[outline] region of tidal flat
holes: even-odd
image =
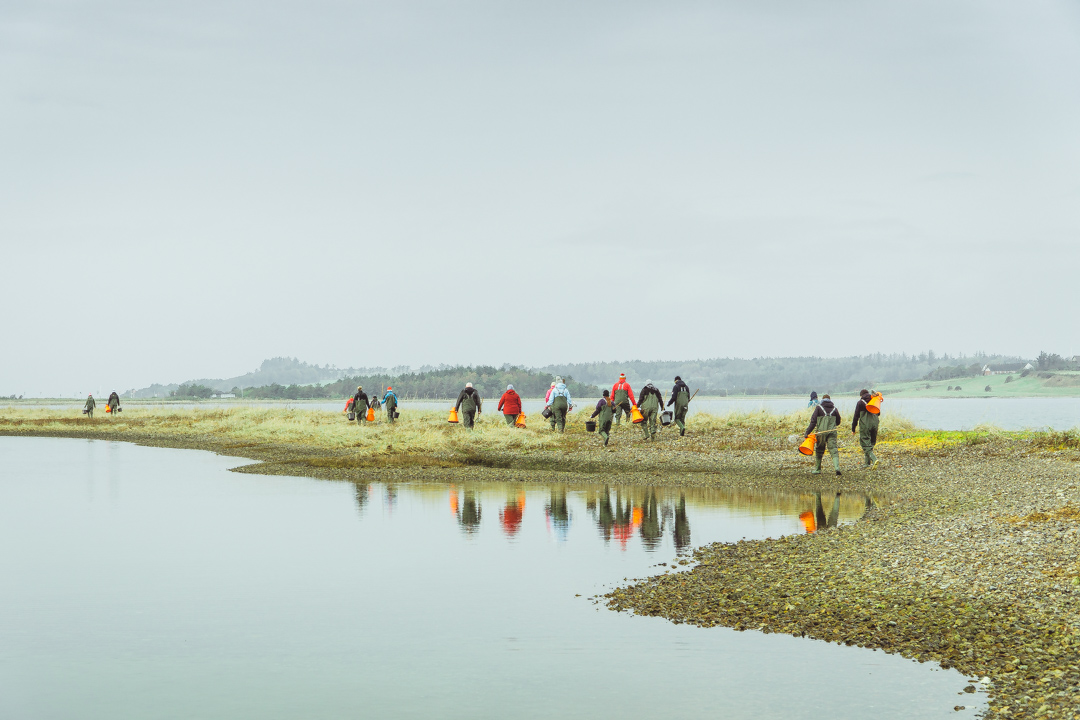
[[[1074,432],[1002,432],[989,427],[966,433],[925,431],[885,414],[876,471],[859,470],[861,454],[851,433],[841,431],[843,476],[809,475],[810,462],[796,454],[794,438],[805,426],[805,413],[779,416],[762,413],[693,417],[687,438],[665,430],[657,442],[646,442],[636,427],[618,426],[607,449],[583,429],[583,412],[575,412],[564,436],[531,419],[528,430],[514,430],[486,414],[475,431],[449,425],[442,413],[402,411],[401,423],[355,427],[333,412],[284,409],[171,410],[131,408],[115,418],[86,419],[61,410],[0,410],[0,434],[107,439],[155,446],[202,449],[258,461],[236,471],[347,480],[583,480],[632,485],[666,484],[699,487],[869,496],[878,500],[860,522],[801,535],[698,547],[692,569],[632,582],[598,599],[612,609],[663,617],[677,623],[774,632],[872,648],[953,668],[984,680],[992,714],[1004,717],[1077,717],[1080,653],[1080,437]]]

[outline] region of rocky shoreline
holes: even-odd
[[[1080,562],[1080,466],[1073,460],[1044,455],[1027,456],[981,449],[956,449],[943,456],[906,457],[902,466],[878,475],[878,489],[893,492],[897,499],[874,508],[858,523],[800,536],[706,546],[696,550],[693,570],[651,578],[605,595],[609,608],[666,618],[674,622],[782,633],[883,650],[923,661],[933,661],[986,680],[990,700],[989,717],[1080,717]]]

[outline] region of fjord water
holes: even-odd
[[[660,572],[680,553],[707,542],[803,531],[797,513],[810,508],[808,497],[711,491],[491,483],[367,485],[227,472],[242,462],[204,452],[147,448],[116,442],[0,437],[0,598],[0,718],[491,718],[606,717],[626,713],[674,718],[959,717],[952,709],[966,680],[959,674],[877,652],[778,635],[699,628],[610,612],[588,598],[627,579]],[[841,521],[854,520],[862,510],[862,499],[850,498],[841,507]]]

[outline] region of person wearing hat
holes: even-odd
[[[606,389],[602,392],[603,396],[597,403],[595,409],[590,418],[596,418],[599,414],[598,427],[598,433],[603,439],[603,446],[608,446],[613,417],[613,406],[610,401],[610,391]]]
[[[858,428],[859,441],[864,454],[864,462],[863,469],[873,468],[877,466],[878,460],[873,450],[876,444],[880,420],[880,415],[872,413],[867,410],[867,405],[873,397],[867,389],[861,389],[860,398],[856,405],[852,425],[852,433],[855,434]]]
[[[503,413],[505,422],[509,426],[514,426],[517,416],[521,413],[522,405],[520,396],[515,390],[512,384],[508,384],[506,390],[500,399],[497,409]]]
[[[683,382],[680,376],[675,376],[674,381],[675,383],[667,407],[675,405],[674,414],[674,421],[680,431],[680,436],[684,436],[686,428],[685,423],[690,397],[689,387]]]
[[[820,402],[818,395],[815,390],[810,393],[810,398],[807,406],[808,408],[817,406]]]
[[[649,380],[642,389],[639,398],[638,408],[644,419],[640,424],[646,439],[656,440],[658,430],[657,425],[659,412],[664,402],[660,391]]]
[[[84,413],[87,414],[90,419],[92,419],[94,410],[96,406],[96,402],[92,395],[93,394],[89,394],[86,402],[84,406]]]
[[[565,426],[566,416],[572,406],[572,401],[570,393],[562,378],[556,376],[556,384],[548,399],[548,406],[551,410],[551,415],[549,419],[553,430],[557,428],[559,432],[564,432]]]
[[[615,425],[621,424],[621,418],[624,413],[628,420],[631,416],[632,406],[637,404],[631,386],[627,383],[625,374],[620,374],[619,379],[613,386],[611,390],[612,402],[615,407]]]
[[[107,403],[109,410],[110,414],[114,414],[118,411],[120,404],[120,399],[118,394],[116,391],[112,391],[108,398]]]
[[[394,423],[396,419],[396,408],[398,404],[398,399],[391,386],[387,386],[385,395],[382,400],[382,404],[385,408],[387,412],[387,418],[390,423]]]
[[[842,422],[840,414],[828,394],[824,394],[820,403],[815,408],[804,436],[805,439],[812,433],[817,433],[815,448],[815,465],[812,474],[821,474],[821,463],[825,450],[829,451],[837,477],[841,475],[839,467],[839,455],[837,445],[837,434],[836,429]]]
[[[363,392],[362,387],[358,386],[356,392],[353,397],[353,411],[356,417],[356,421],[359,426],[367,422],[367,410],[369,407],[369,399],[367,394]]]
[[[475,418],[481,411],[482,402],[479,394],[474,388],[472,383],[468,382],[465,387],[460,393],[455,405],[455,410],[461,410],[461,422],[468,430],[474,427]]]

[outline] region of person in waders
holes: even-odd
[[[382,400],[382,406],[386,409],[388,421],[393,424],[396,419],[396,409],[398,405],[398,399],[392,387],[388,386],[385,394]]]
[[[658,432],[657,428],[659,411],[663,404],[662,394],[649,380],[642,389],[639,397],[638,408],[645,419],[640,423],[646,439],[655,440]]]
[[[610,393],[606,388],[603,392],[603,396],[597,403],[593,413],[589,418],[595,418],[599,416],[598,423],[598,433],[603,440],[604,447],[608,445],[613,418],[614,413],[613,406],[610,401]]]
[[[117,412],[120,405],[120,399],[118,393],[114,390],[109,396],[107,402],[109,408],[110,414],[115,415]]]
[[[859,442],[864,454],[864,462],[863,469],[876,467],[878,463],[874,450],[877,440],[880,416],[869,411],[866,407],[872,398],[871,392],[863,388],[860,392],[860,398],[855,407],[852,425],[852,433],[855,434],[858,430]]]
[[[358,386],[356,392],[353,397],[353,410],[355,413],[357,425],[361,425],[366,423],[367,411],[369,404],[369,399],[367,394],[363,392],[362,387]]]
[[[506,390],[500,399],[497,409],[503,413],[504,419],[508,426],[513,426],[522,409],[521,399],[512,384],[508,384]]]
[[[474,389],[473,384],[469,381],[459,395],[455,405],[455,411],[460,409],[461,415],[461,423],[468,429],[473,429],[476,417],[481,411],[482,402],[478,392]]]
[[[675,384],[672,390],[671,397],[667,403],[667,407],[675,406],[673,416],[674,422],[680,430],[680,436],[684,436],[686,428],[685,423],[690,397],[689,387],[682,381],[680,376],[676,376],[674,380]]]
[[[621,419],[624,414],[630,420],[632,406],[637,404],[631,386],[627,383],[625,374],[620,374],[619,379],[613,386],[611,392],[612,402],[615,409],[615,425],[621,424]]]
[[[89,394],[86,402],[84,406],[84,410],[88,417],[88,418],[92,419],[94,410],[96,406],[96,402],[92,395],[93,394]]]
[[[828,394],[822,396],[821,402],[815,408],[804,436],[805,439],[812,433],[817,432],[815,447],[815,465],[812,474],[821,474],[821,463],[825,450],[829,451],[837,477],[842,474],[839,468],[839,457],[837,445],[837,434],[836,429],[842,422],[841,416]]]
[[[549,397],[549,406],[552,412],[550,420],[552,425],[552,429],[557,429],[560,433],[565,431],[566,416],[572,406],[572,401],[570,393],[561,377],[556,377],[556,385]]]

